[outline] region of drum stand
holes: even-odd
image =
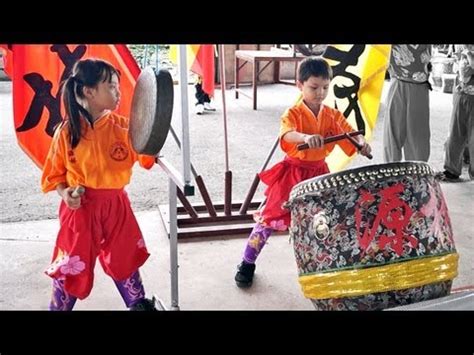
[[[191,162],[191,170],[194,176],[195,180],[204,202],[204,204],[191,204],[180,189],[176,189],[176,195],[179,199],[182,205],[177,207],[173,214],[169,205],[163,205],[159,206],[160,214],[164,225],[169,236],[171,236],[171,221],[176,213],[177,227],[177,238],[181,239],[190,238],[235,235],[248,235],[254,226],[253,214],[261,205],[263,201],[252,201],[260,180],[257,173],[244,201],[232,203],[231,196],[230,171],[226,171],[226,201],[222,203],[213,204],[209,195],[203,179],[196,171]],[[278,137],[274,143],[260,171],[264,170],[271,159],[278,144]],[[171,127],[171,133],[180,148],[180,141]]]

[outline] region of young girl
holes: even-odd
[[[76,300],[86,298],[92,289],[95,263],[98,256],[103,269],[114,281],[127,307],[133,310],[155,310],[154,302],[146,298],[138,269],[147,259],[149,254],[124,187],[130,180],[133,165],[137,159],[142,167],[149,169],[154,165],[154,157],[138,155],[133,149],[129,137],[127,119],[112,112],[120,103],[119,73],[110,63],[97,59],[85,59],[76,63],[69,78],[63,83],[62,96],[67,117],[56,130],[44,167],[41,182],[43,192],[56,190],[62,199],[59,210],[60,227],[50,267],[46,270],[46,274],[53,278],[53,291],[49,310],[72,310]],[[74,191],[77,186],[86,187],[83,196],[75,196]]]
[[[273,230],[286,230],[290,222],[290,215],[288,210],[282,208],[283,203],[287,201],[291,190],[297,183],[329,172],[325,159],[332,151],[336,143],[323,144],[325,137],[353,131],[353,129],[340,112],[327,106],[322,103],[327,96],[332,75],[332,69],[326,61],[319,57],[308,57],[301,62],[298,72],[297,86],[302,92],[302,99],[284,113],[281,119],[280,136],[280,146],[286,154],[285,159],[270,169],[259,174],[260,178],[268,187],[265,192],[267,199],[266,205],[256,216],[257,222],[250,235],[235,277],[236,284],[240,287],[251,287],[255,270],[255,261]],[[352,155],[356,150],[349,141],[342,140],[337,142],[347,155]],[[366,155],[370,154],[371,149],[362,136],[354,137],[362,145],[361,154]],[[299,151],[296,147],[302,143],[307,143],[311,149]]]

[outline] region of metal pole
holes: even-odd
[[[179,149],[181,149],[181,143],[177,135],[172,126],[170,126],[170,132],[178,146]],[[190,161],[190,165],[191,171],[192,173],[195,178],[198,176],[197,172],[194,167],[192,163]]]
[[[178,270],[178,256],[177,219],[177,187],[173,180],[174,179],[169,178],[169,209],[170,237],[169,241],[170,245],[170,252],[171,286],[171,310],[179,310]]]
[[[224,49],[224,45],[218,45],[218,52],[219,62],[220,76],[221,86],[223,105],[224,131],[225,149],[225,164],[226,168],[225,177],[225,191],[224,212],[226,216],[230,216],[232,213],[232,173],[229,169],[228,148],[227,120],[226,104],[225,95],[225,88],[226,82],[225,73],[224,56],[225,54]]]
[[[188,97],[188,78],[186,45],[180,45],[179,58],[179,62],[181,98],[182,127],[182,134],[181,138],[182,146],[182,156],[183,166],[182,164],[184,182],[187,186],[191,184],[190,169],[190,155],[189,124]]]
[[[157,71],[159,69],[158,64],[159,66],[159,53],[158,48],[159,50],[159,45],[157,44],[156,43],[155,48],[156,52],[154,53],[156,54],[155,57],[155,67]]]
[[[224,122],[224,129],[225,151],[225,171],[229,171],[228,147],[227,121],[225,91],[226,80],[225,76],[224,61],[224,45],[218,45],[219,66],[220,70],[221,91],[222,93],[223,114]]]

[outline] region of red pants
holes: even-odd
[[[285,231],[290,224],[290,215],[289,211],[281,206],[289,199],[290,192],[294,186],[303,181],[329,172],[328,166],[324,160],[316,161],[304,161],[286,156],[283,161],[276,164],[271,168],[259,174],[260,180],[268,186],[264,193],[267,198],[266,204],[261,211],[256,212],[254,217],[256,221],[266,227],[270,227],[275,230]]]
[[[86,193],[82,196],[81,207],[76,210],[70,210],[62,200],[59,211],[60,227],[51,264],[45,273],[53,278],[64,280],[65,290],[70,294],[80,299],[86,298],[92,289],[95,263],[97,256],[106,274],[118,281],[126,279],[142,265],[149,256],[143,237],[133,212],[126,192],[122,189],[94,189],[86,188]]]

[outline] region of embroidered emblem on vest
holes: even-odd
[[[113,144],[112,145],[109,152],[112,159],[116,160],[117,161],[121,161],[125,160],[128,156],[129,152],[127,147],[125,143],[119,141]]]

